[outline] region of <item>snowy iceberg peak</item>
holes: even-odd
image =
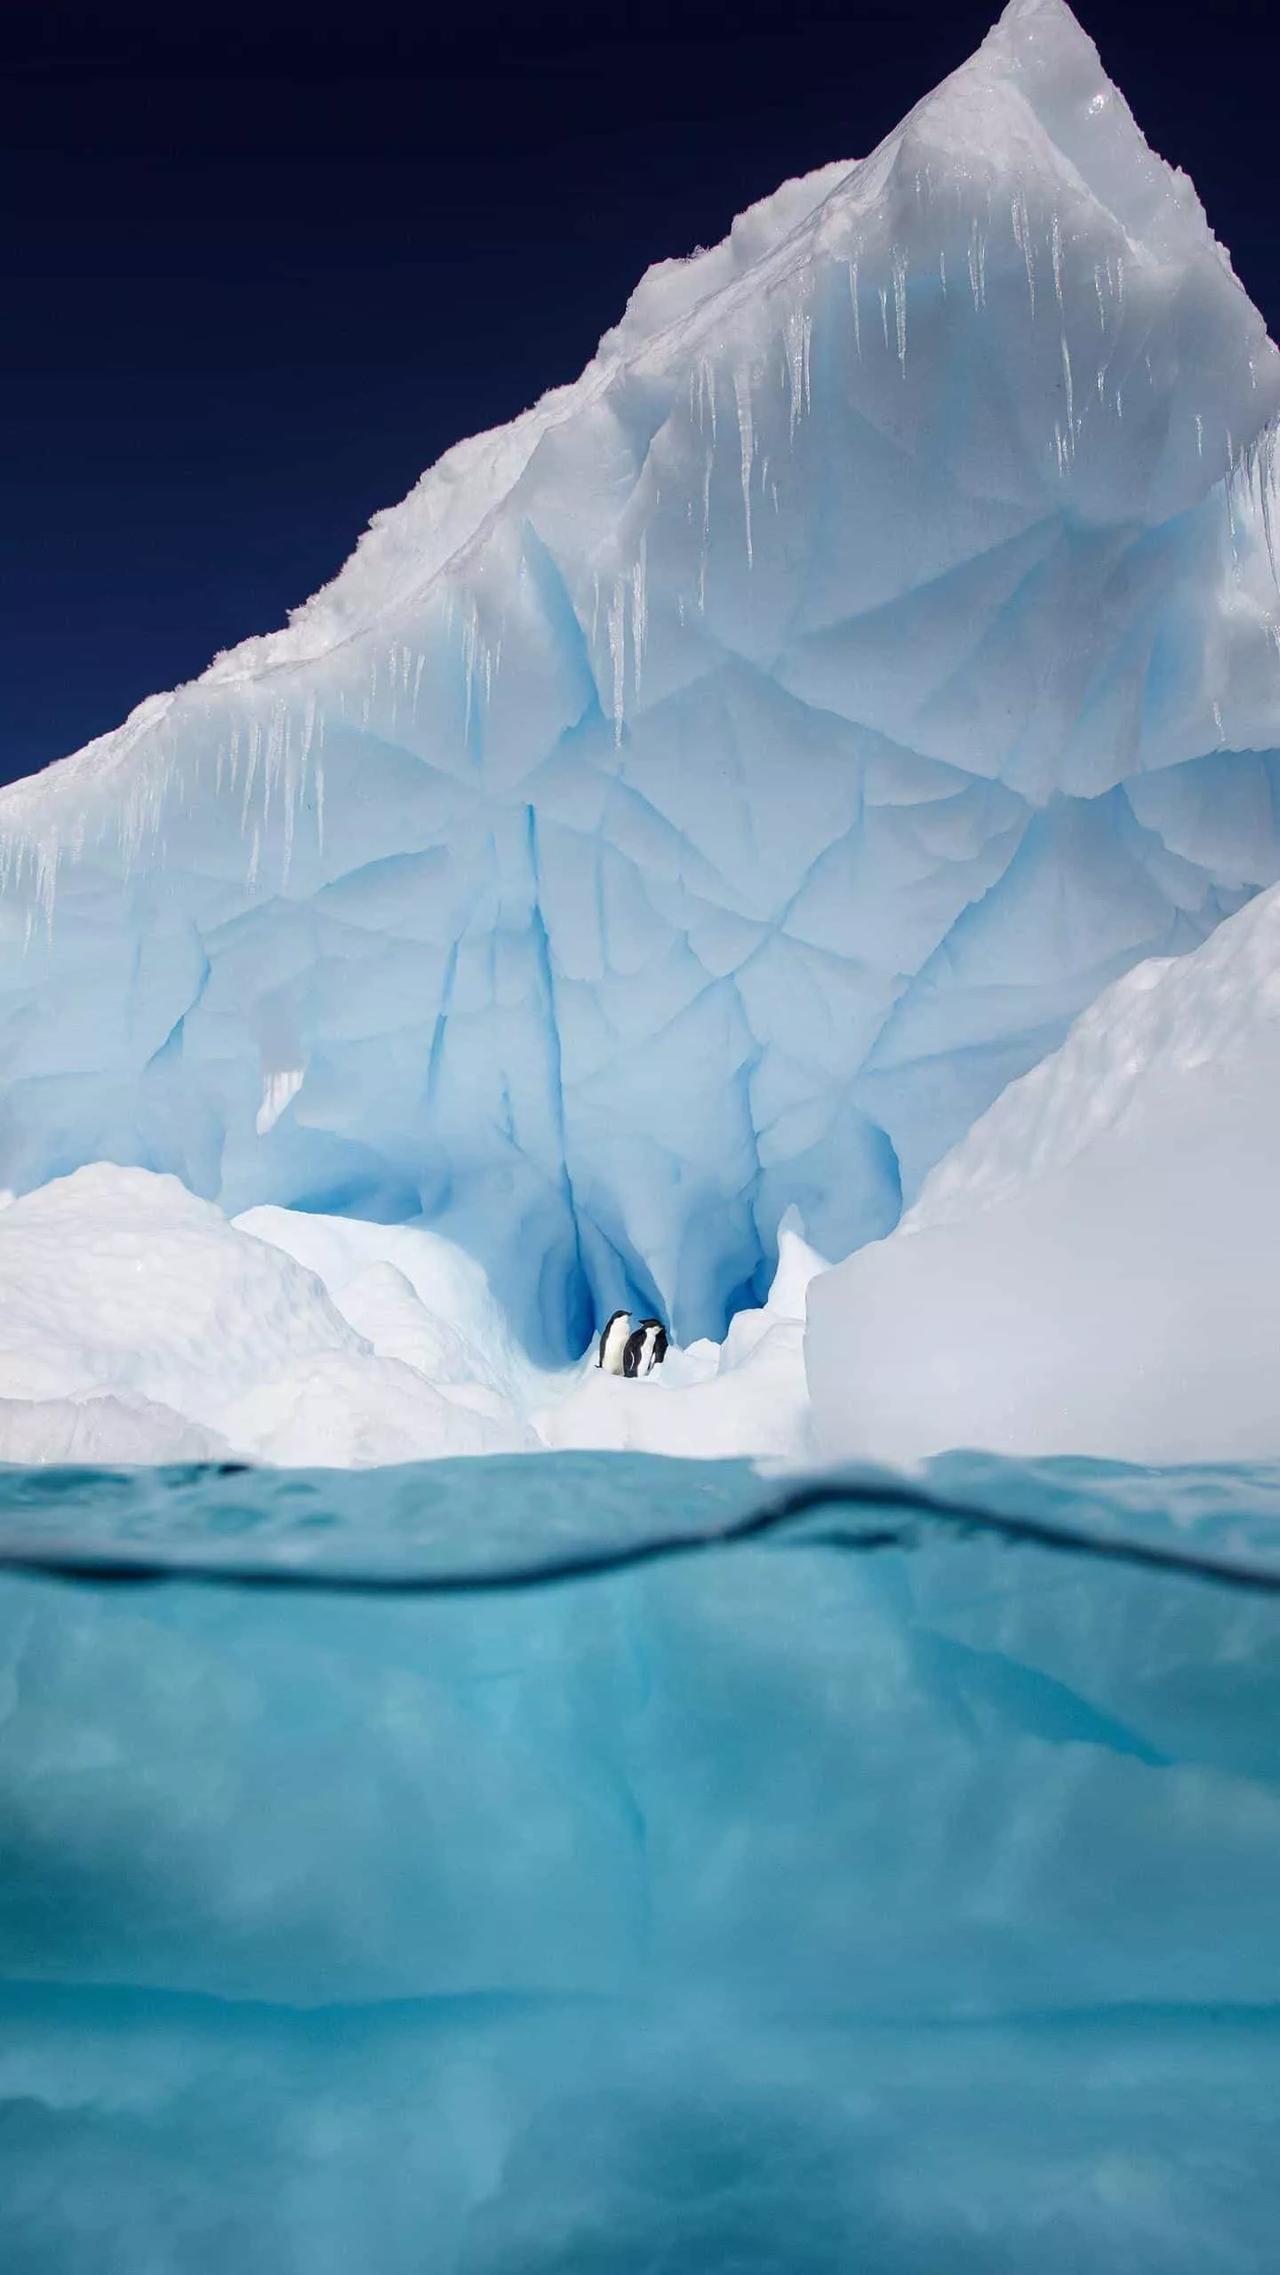
[[[370,530],[341,574],[279,633],[246,644],[50,773],[0,795],[0,1024],[7,1077],[0,1182],[18,1191],[98,1157],[169,1170],[234,1211],[262,1202],[431,1222],[473,1251],[534,1349],[578,1349],[617,1304],[663,1315],[686,1342],[765,1296],[789,1204],[828,1256],[888,1230],[930,1166],[1103,986],[1142,957],[1190,948],[1280,868],[1271,804],[1280,691],[1266,440],[1280,397],[1278,360],[1185,181],[1151,153],[1070,12],[1054,0],[1015,0],[980,50],[867,158],[787,185],[738,220],[723,246],[652,270],[585,373],[500,432],[459,445]]]
[[[401,611],[416,619],[430,594],[449,617],[466,726],[479,688],[491,699],[510,599],[506,572],[534,573],[517,528],[514,564],[501,541],[509,519],[549,535],[564,508],[590,581],[590,609],[576,608],[604,706],[634,692],[614,682],[628,646],[641,673],[645,532],[664,520],[661,470],[696,477],[675,501],[687,520],[707,472],[702,444],[721,435],[742,481],[739,539],[751,551],[770,534],[751,493],[779,508],[800,420],[813,410],[815,325],[821,313],[840,319],[824,346],[824,375],[839,381],[841,415],[869,417],[923,458],[931,428],[942,427],[941,467],[954,481],[964,449],[986,475],[997,458],[1010,490],[1086,512],[1093,492],[1103,525],[1123,518],[1112,483],[1116,458],[1135,509],[1151,520],[1200,498],[1249,455],[1280,407],[1278,355],[1209,228],[1191,181],[1152,152],[1065,0],[1012,0],[982,46],[866,158],[787,183],[740,217],[720,246],[652,267],[578,383],[555,390],[509,426],[454,445],[399,506],[380,512],[335,581],[295,611],[288,627],[220,655],[195,687],[142,704],[126,727],[88,747],[81,788],[135,754],[199,690],[259,681],[273,718],[289,698],[269,677],[349,647],[363,710],[400,717],[403,698],[441,658],[381,649]],[[254,753],[251,727],[240,763],[263,778],[306,767],[319,721]],[[975,399],[975,364],[1014,401],[1016,440]],[[32,803],[19,788],[5,796],[5,820],[20,826]],[[788,449],[768,452],[769,422],[786,409]],[[683,597],[705,602],[703,560]],[[970,369],[953,368],[961,334]],[[1198,389],[1198,411],[1173,399]],[[909,360],[924,367],[906,391]]]

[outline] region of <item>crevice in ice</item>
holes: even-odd
[[[273,1073],[264,1073],[261,1101],[256,1115],[255,1128],[259,1137],[264,1137],[274,1128],[289,1105],[298,1094],[305,1078],[306,1068],[301,1066],[281,1069]]]
[[[583,1256],[581,1232],[569,1154],[569,1132],[565,1104],[560,1013],[551,947],[541,903],[542,881],[536,810],[530,805],[526,807],[527,848],[532,894],[530,917],[533,948],[545,1001],[547,1068],[555,1127],[559,1145],[563,1194],[572,1233],[573,1264],[565,1285],[565,1320],[543,1322],[552,1341],[562,1332],[570,1353],[586,1348],[595,1324],[595,1307]]]
[[[437,1095],[448,1024],[453,1002],[461,942],[456,937],[451,944],[446,959],[439,1004],[434,1021],[426,1068],[425,1094],[427,1105],[433,1105]]]

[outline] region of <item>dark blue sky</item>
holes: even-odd
[[[450,441],[507,418],[580,368],[648,262],[719,238],[735,212],[789,175],[866,150],[983,36],[997,0],[650,1],[645,5],[479,0],[436,23],[424,8],[320,0],[11,0],[0,21],[4,82],[2,419],[4,457],[1,780],[29,771],[115,724],[141,697],[199,671],[216,650],[273,625],[339,566],[372,511],[397,499]],[[1280,285],[1273,117],[1280,35],[1273,6],[1225,0],[1194,8],[1160,0],[1083,0],[1082,16],[1155,145],[1190,170],[1246,285],[1276,330]]]

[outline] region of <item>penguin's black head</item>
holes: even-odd
[[[611,1314],[605,1324],[604,1333],[620,1319],[629,1318],[629,1313],[624,1309],[618,1309]]]
[[[662,1328],[662,1321],[651,1317],[643,1319],[640,1323],[641,1327],[646,1328]]]

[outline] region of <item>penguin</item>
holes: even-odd
[[[614,1375],[621,1375],[624,1370],[624,1358],[630,1331],[631,1315],[626,1310],[617,1310],[610,1316],[599,1338],[597,1368]]]
[[[623,1353],[622,1371],[626,1377],[641,1377],[647,1375],[664,1360],[668,1345],[667,1334],[658,1319],[649,1318],[641,1321],[640,1326],[627,1337]]]

